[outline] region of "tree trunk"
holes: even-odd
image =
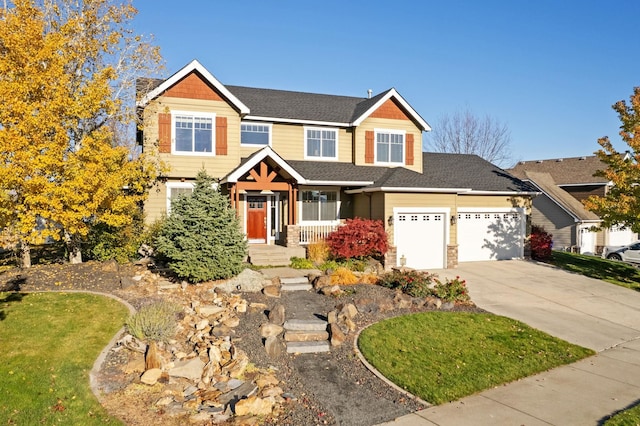
[[[162,368],[162,362],[158,353],[157,348],[157,344],[155,341],[151,341],[148,345],[147,350],[145,356],[145,370],[156,368]]]
[[[82,263],[82,255],[79,243],[75,237],[69,234],[65,230],[64,236],[69,258],[69,262],[72,264],[77,264]]]
[[[22,268],[29,268],[31,267],[31,263],[30,246],[28,242],[22,241],[20,244],[20,252],[21,264]]]

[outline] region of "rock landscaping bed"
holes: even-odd
[[[80,265],[59,265],[37,266],[26,272],[10,271],[0,274],[0,286],[14,291],[89,290],[117,295],[138,308],[160,300],[172,301],[182,306],[175,337],[157,348],[163,365],[145,372],[145,344],[125,333],[108,353],[96,377],[96,386],[102,403],[110,413],[129,425],[228,424],[277,424],[281,425],[336,424],[364,425],[384,422],[424,407],[416,401],[388,386],[365,368],[356,356],[353,344],[357,330],[382,319],[407,313],[438,309],[480,311],[473,306],[444,303],[435,298],[414,298],[377,285],[334,286],[321,279],[314,279],[315,289],[308,291],[280,291],[280,281],[249,270],[232,280],[194,285],[172,281],[142,266],[88,263]],[[332,351],[322,354],[291,354],[284,351],[286,337],[281,327],[287,319],[299,317],[306,310],[329,322],[328,331]]]

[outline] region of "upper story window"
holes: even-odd
[[[312,159],[328,159],[337,160],[337,144],[338,132],[334,129],[312,128],[305,128],[305,158]]]
[[[385,163],[404,164],[404,148],[405,136],[404,132],[401,132],[389,130],[375,130],[376,135],[375,139],[376,145],[376,163]]]
[[[241,145],[262,146],[266,146],[271,144],[271,124],[241,123]]]
[[[215,149],[215,134],[214,130],[215,114],[207,113],[172,112],[172,138],[175,142],[173,148],[173,153],[181,154],[214,155]]]

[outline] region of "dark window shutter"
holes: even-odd
[[[227,117],[216,117],[216,150],[215,148],[216,155],[227,155]]]
[[[414,163],[414,135],[409,133],[410,134],[406,134],[406,138],[405,151],[406,155],[405,162],[406,165],[413,165]]]
[[[158,133],[159,153],[171,153],[171,113],[159,113],[158,116],[159,129]]]
[[[365,131],[365,163],[373,164],[375,157],[374,152],[375,147],[374,144],[374,131]]]

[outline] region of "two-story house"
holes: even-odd
[[[521,161],[508,171],[513,175],[535,186],[541,194],[533,200],[532,222],[543,227],[553,235],[554,248],[576,251],[586,254],[599,253],[603,246],[613,246],[629,244],[637,239],[637,235],[630,230],[616,227],[593,231],[592,228],[600,226],[601,220],[596,214],[586,209],[582,202],[590,196],[604,196],[612,184],[606,179],[595,175],[597,171],[605,169],[606,165],[596,156],[575,157],[525,161]]]
[[[346,218],[357,217],[378,219],[384,222],[392,248],[387,256],[386,266],[404,265],[419,268],[450,268],[462,261],[517,258],[523,257],[532,188],[495,166],[474,155],[422,153],[422,133],[430,130],[429,125],[394,88],[362,98],[223,85],[196,60],[165,80],[140,79],[138,105],[144,124],[140,140],[145,152],[156,152],[171,170],[156,183],[145,206],[147,222],[170,210],[171,199],[191,189],[194,176],[202,168],[217,179],[238,213],[249,244],[299,246],[327,235]]]

